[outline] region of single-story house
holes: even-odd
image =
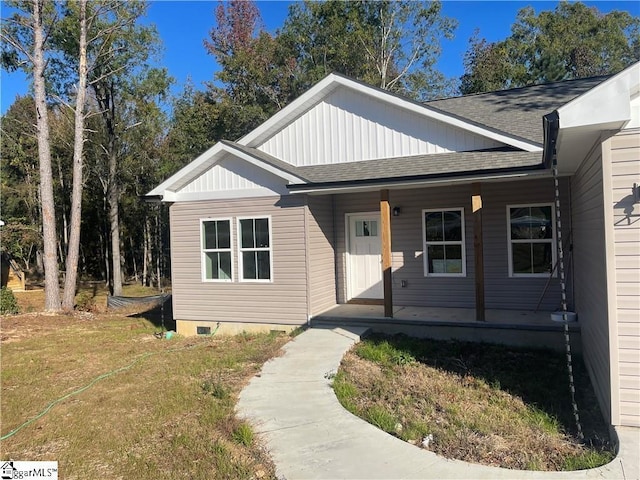
[[[637,63],[615,76],[581,79],[420,103],[333,73],[238,141],[221,141],[147,194],[168,204],[170,216],[173,310],[179,334],[205,333],[219,321],[226,330],[255,328],[280,329],[302,325],[345,304],[376,304],[389,323],[394,321],[394,307],[468,310],[477,324],[489,317],[489,312],[557,311],[565,297],[569,308],[576,311],[584,356],[604,415],[611,425],[640,426],[640,189],[640,67]]]

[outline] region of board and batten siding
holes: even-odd
[[[475,308],[475,279],[473,233],[473,219],[471,201],[471,184],[466,185],[390,191],[390,207],[400,207],[400,215],[391,219],[392,237],[393,305],[411,306]],[[534,310],[544,290],[548,278],[510,278],[508,268],[507,205],[553,203],[554,199],[553,179],[542,179],[488,183],[482,184],[483,208],[483,228],[486,308],[497,309]],[[466,277],[424,277],[422,210],[427,209],[447,209],[464,208],[465,228]],[[338,303],[348,302],[347,293],[346,236],[345,214],[353,213],[379,211],[380,192],[336,195],[336,250]],[[560,289],[557,277],[553,278],[539,307],[543,311],[556,310],[560,301]],[[570,224],[567,180],[561,180],[561,198],[565,206],[562,213],[565,227]],[[406,286],[402,287],[403,279]]]
[[[579,317],[585,362],[604,417],[610,424],[612,419],[611,406],[611,375],[607,268],[606,250],[602,155],[601,148],[595,148],[579,167],[571,179],[572,224],[574,241],[573,262],[576,281],[574,289],[574,304]]]
[[[265,197],[236,200],[216,200],[173,203],[170,208],[173,312],[176,320],[207,322],[218,322],[274,323],[296,325],[304,324],[307,319],[307,289],[304,233],[305,197]],[[240,282],[238,268],[238,237],[237,218],[270,216],[271,220],[273,265],[272,282]],[[203,282],[202,277],[200,220],[207,218],[232,218],[233,249],[233,282]]]
[[[307,243],[309,262],[310,316],[317,315],[335,306],[336,302],[336,283],[335,252],[334,245],[335,239],[333,205],[333,196],[324,196],[320,197],[308,196]]]
[[[256,148],[296,166],[300,166],[347,162],[445,152],[479,150],[503,146],[499,142],[417,114],[349,89],[337,89],[288,125]]]
[[[617,332],[619,372],[619,407],[620,425],[640,427],[640,203],[634,203],[632,189],[633,183],[640,183],[640,128],[622,131],[610,139],[611,183],[614,224]]]

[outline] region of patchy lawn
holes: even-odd
[[[153,334],[158,328],[144,318],[101,313],[81,313],[65,316],[49,316],[36,313],[2,317],[1,430],[0,458],[22,460],[57,460],[62,478],[211,479],[274,478],[274,465],[254,438],[251,427],[235,418],[234,407],[240,390],[268,359],[276,355],[288,337],[271,335],[245,335],[222,337],[157,339]],[[11,435],[12,431],[37,416],[58,399],[63,399],[41,417]],[[78,391],[100,376],[110,374],[86,390]]]
[[[580,358],[574,358],[577,398],[587,445],[576,440],[564,355],[558,352],[462,342],[445,342],[399,336],[373,336],[357,345],[345,356],[334,380],[334,391],[345,408],[382,429],[404,440],[448,458],[507,468],[534,470],[572,470],[595,467],[607,463],[613,458],[606,427],[600,413],[586,372]]]

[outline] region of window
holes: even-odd
[[[240,264],[241,280],[250,281],[271,281],[271,247],[270,218],[250,218],[238,220],[239,230],[239,253]]]
[[[378,228],[377,221],[372,221],[358,220],[355,222],[356,232],[356,237],[376,237]]]
[[[202,263],[202,275],[203,281],[226,281],[228,282],[232,280],[232,261],[230,220],[227,219],[223,220],[201,220]]]
[[[507,212],[509,229],[508,233],[509,269],[510,276],[548,276],[552,270],[555,259],[555,235],[553,218],[554,212],[552,205],[526,205],[522,206],[507,206]]]
[[[425,276],[466,276],[466,270],[464,236],[464,209],[450,209],[448,210],[423,210],[424,258],[424,268]]]

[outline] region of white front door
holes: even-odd
[[[381,260],[381,232],[380,217],[378,213],[368,214],[348,215],[349,237],[349,298],[372,299],[383,299],[383,286]]]

